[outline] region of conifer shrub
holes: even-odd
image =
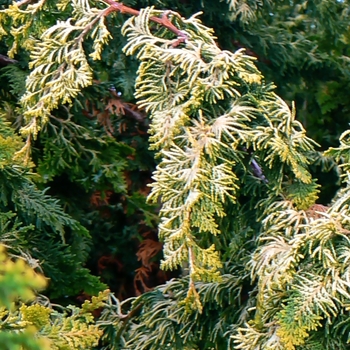
[[[5,7],[0,12],[1,33],[10,60],[29,55],[28,69],[13,62],[3,70],[3,77],[11,82],[8,100],[2,107],[0,138],[2,189],[0,222],[4,229],[1,239],[13,256],[25,260],[35,269],[42,269],[50,281],[48,295],[58,299],[83,293],[97,296],[77,307],[70,306],[60,313],[52,304],[43,305],[39,299],[31,306],[23,304],[13,312],[5,301],[4,327],[14,327],[8,315],[24,319],[19,335],[9,332],[7,342],[21,342],[21,347],[64,349],[245,349],[346,349],[348,345],[350,231],[349,222],[349,130],[341,134],[339,147],[332,147],[322,154],[316,151],[317,143],[307,136],[293,103],[289,105],[276,92],[276,88],[257,68],[257,55],[241,48],[231,51],[220,48],[213,31],[202,23],[198,14],[186,18],[173,11],[146,6],[139,11],[129,6],[134,2],[73,0],[29,2],[25,0]],[[126,260],[138,238],[137,256],[142,263],[131,291],[120,288],[114,296],[84,265],[97,238],[105,244],[96,244],[95,249],[124,240],[112,237],[121,217],[127,223],[122,233],[129,238],[122,254]],[[283,18],[289,11],[276,11],[270,3],[226,1],[231,18],[253,32],[257,29],[254,18],[267,14]],[[320,185],[309,169],[314,164],[333,167],[340,173],[341,189],[330,203],[319,203]],[[334,12],[340,20],[340,33],[347,17],[346,2],[322,1],[295,5],[295,11],[310,13],[317,25]],[[158,269],[156,258],[161,246],[152,236],[156,228],[163,247],[160,268],[167,271],[179,270],[179,276],[153,289],[148,284],[151,274]],[[124,267],[120,258],[102,251],[104,259],[98,260],[100,273],[110,262],[122,276]],[[311,49],[312,43],[306,40],[300,44],[294,36],[289,43],[300,51]],[[137,186],[132,180],[141,165],[148,179]],[[320,91],[317,100],[325,113],[333,109]],[[330,23],[332,18],[320,26],[325,34],[338,35]],[[270,55],[273,63],[288,62],[287,56]],[[132,120],[135,128],[126,138],[121,136]],[[26,346],[27,332],[33,332],[38,339]],[[319,51],[310,52],[310,61],[323,58]],[[41,286],[24,279],[24,289]],[[128,122],[114,121],[113,116],[128,116]],[[54,189],[50,194],[41,188],[51,184]],[[262,26],[260,32],[262,42],[268,38]],[[14,276],[14,285],[20,289],[23,285]],[[77,193],[70,202],[69,191]],[[57,182],[68,188],[57,189]],[[144,152],[147,143],[152,153]],[[152,181],[148,178],[153,166]]]

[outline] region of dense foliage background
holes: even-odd
[[[101,60],[88,62],[93,66],[93,85],[85,87],[71,103],[57,107],[35,138],[31,138],[29,148],[23,148],[25,141],[18,132],[27,122],[23,116],[24,108],[20,101],[26,90],[25,81],[31,69],[29,40],[20,30],[31,26],[31,35],[40,35],[43,31],[71,14],[70,1],[58,12],[54,1],[48,0],[45,5],[49,9],[34,16],[26,14],[21,18],[6,10],[11,5],[10,1],[1,1],[0,86],[1,105],[0,174],[0,222],[1,240],[12,256],[24,258],[35,268],[42,271],[50,281],[44,293],[53,303],[78,305],[109,287],[117,299],[111,297],[104,310],[94,314],[105,334],[97,348],[102,349],[211,349],[237,348],[231,335],[237,334],[242,309],[254,306],[245,304],[250,296],[256,294],[256,283],[249,279],[248,261],[257,246],[259,226],[255,207],[265,191],[261,183],[258,197],[251,198],[248,190],[240,192],[241,209],[228,208],[228,219],[222,223],[227,233],[213,240],[224,263],[222,272],[227,278],[221,283],[197,283],[204,306],[203,313],[181,314],[181,301],[187,294],[187,282],[183,267],[168,272],[161,270],[162,244],[158,238],[158,230],[160,203],[146,203],[153,172],[159,160],[149,148],[149,114],[135,103],[135,81],[139,64],[135,56],[126,55],[123,49],[128,40],[120,31],[129,15],[117,13],[107,17],[106,23],[112,37],[102,51]],[[265,81],[276,84],[276,92],[292,109],[295,102],[296,117],[306,129],[307,135],[318,143],[315,151],[306,152],[310,162],[310,170],[319,185],[318,205],[328,206],[340,187],[339,169],[334,160],[344,155],[326,156],[321,152],[339,145],[339,137],[348,127],[350,119],[349,91],[350,87],[349,51],[350,33],[349,27],[350,5],[348,1],[319,0],[305,1],[234,0],[220,1],[203,0],[145,1],[126,0],[122,4],[138,9],[153,6],[158,9],[176,11],[186,18],[201,11],[200,19],[206,26],[214,29],[217,45],[223,50],[235,51],[244,48],[247,55],[254,57]],[[334,349],[335,343],[308,344],[302,349]],[[348,326],[339,336],[339,349],[347,348]],[[129,313],[124,320],[118,313],[119,302],[126,301],[121,310]],[[91,50],[94,41],[89,39],[84,42],[86,50]],[[164,321],[172,318],[176,319],[171,326]],[[212,239],[204,235],[202,242],[207,243]],[[90,2],[101,9],[104,3]],[[326,333],[331,325],[325,324]],[[157,317],[151,314],[158,309]]]

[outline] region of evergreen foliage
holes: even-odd
[[[349,252],[349,130],[341,135],[339,148],[334,147],[339,127],[324,141],[318,127],[341,110],[344,117],[348,114],[343,89],[349,85],[348,32],[349,6],[348,1],[222,1],[214,4],[208,0],[195,5],[188,1],[175,1],[178,11],[204,10],[203,21],[213,25],[220,17],[223,23],[215,33],[198,19],[199,14],[185,17],[171,10],[168,1],[154,3],[166,10],[156,10],[152,1],[94,2],[86,0],[24,2],[4,6],[0,13],[1,33],[11,59],[29,60],[28,67],[22,62],[3,68],[1,78],[10,82],[10,90],[1,92],[5,97],[0,127],[1,171],[1,241],[12,255],[23,258],[34,268],[43,270],[50,279],[48,294],[52,299],[81,293],[94,294],[106,287],[84,267],[92,243],[100,275],[108,282],[108,267],[114,267],[122,276],[136,245],[141,267],[130,261],[129,268],[136,270],[133,287],[127,290],[129,275],[115,289],[117,297],[107,291],[78,308],[70,307],[70,314],[57,312],[38,304],[5,311],[14,319],[22,317],[35,328],[35,332],[58,349],[90,348],[109,349],[347,349],[349,340]],[[341,173],[342,188],[331,202],[316,203],[324,188],[312,174],[318,165]],[[147,284],[159,266],[155,262],[160,249],[153,235],[156,224],[163,244],[162,269],[180,271],[180,276],[153,289]],[[322,147],[334,146],[323,154],[315,152],[317,143],[307,136],[301,119]],[[95,324],[90,311],[103,306],[102,314]],[[150,194],[146,188],[156,162]],[[290,104],[280,98],[270,80],[275,80],[279,92]],[[224,36],[228,29],[236,34],[232,37]],[[26,140],[26,144],[15,132],[15,127]],[[148,142],[152,153],[144,151]],[[143,7],[139,12],[129,6]],[[142,202],[147,194],[149,204]],[[337,75],[345,77],[338,83]]]
[[[91,312],[102,306],[107,296],[108,291],[92,298],[92,302],[85,301],[81,309],[73,306],[69,308],[69,312],[58,312],[50,307],[35,303],[28,305],[22,303],[32,301],[35,297],[34,290],[42,289],[46,284],[45,278],[37,274],[21,259],[13,261],[5,254],[4,247],[0,245],[1,277],[0,312],[1,317],[0,330],[0,340],[2,349],[11,350],[17,349],[38,350],[55,349],[59,350],[72,349],[89,349],[96,345],[101,333],[94,324]]]
[[[33,181],[39,176],[32,172],[33,164],[25,161],[26,155],[18,153],[24,145],[20,137],[15,135],[14,131],[2,117],[0,128],[0,145],[2,154],[0,175],[1,186],[0,213],[1,242],[7,246],[10,253],[27,259],[33,267],[41,266],[50,279],[49,289],[52,297],[57,297],[73,295],[80,292],[83,286],[93,294],[105,288],[96,278],[91,276],[88,270],[82,266],[86,258],[87,242],[89,238],[89,234],[83,226],[63,211],[57,200],[47,195],[45,190],[39,190]],[[73,246],[80,252],[80,256],[72,250]],[[51,255],[55,256],[53,261]]]

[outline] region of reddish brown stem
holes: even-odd
[[[176,46],[187,41],[188,37],[184,32],[180,30],[169,20],[168,15],[170,11],[165,11],[161,18],[153,16],[149,18],[152,21],[159,24],[168,29],[172,32],[177,35],[178,39],[172,46]],[[124,4],[111,0],[102,0],[110,6],[106,11],[105,15],[107,16],[110,13],[115,12],[119,12],[123,14],[127,14],[137,16],[140,14],[140,11],[134,9],[124,5]]]
[[[10,58],[7,56],[0,54],[0,65],[2,66],[6,66],[6,65],[18,63],[18,61]]]
[[[269,65],[271,64],[271,61],[262,57],[258,56],[254,51],[248,48],[247,48],[237,40],[233,40],[231,41],[233,45],[239,48],[243,48],[245,49],[245,53],[258,59],[259,61]]]

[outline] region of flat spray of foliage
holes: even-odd
[[[92,311],[102,306],[108,292],[102,293],[97,297],[93,297],[92,302],[86,301],[80,309],[76,307],[69,307],[66,312],[59,312],[46,305],[35,303],[28,305],[24,304],[32,301],[35,297],[35,292],[44,288],[46,284],[46,280],[43,276],[36,273],[26,263],[23,259],[11,260],[5,253],[4,245],[0,245],[1,274],[0,311],[1,320],[0,325],[0,338],[1,348],[5,350],[49,350],[89,349],[96,345],[101,333],[94,323]]]
[[[348,200],[350,191],[346,181],[344,189],[329,208],[315,205],[318,189],[308,170],[309,158],[315,143],[306,136],[304,128],[295,118],[295,111],[274,93],[274,87],[266,82],[254,63],[254,59],[241,50],[234,52],[223,51],[217,45],[212,31],[201,23],[196,16],[186,19],[174,12],[146,8],[138,12],[116,2],[62,1],[48,1],[15,3],[1,13],[2,33],[11,26],[10,55],[22,46],[31,53],[30,73],[22,100],[22,111],[26,122],[21,131],[28,140],[27,145],[16,156],[25,156],[31,141],[49,120],[53,111],[61,104],[70,104],[82,89],[93,83],[93,63],[100,59],[103,46],[113,41],[106,24],[107,18],[121,12],[135,15],[124,22],[122,32],[128,40],[123,52],[136,56],[140,63],[136,83],[135,95],[139,104],[150,115],[150,142],[158,161],[149,201],[161,202],[159,234],[164,243],[163,269],[182,268],[186,276],[130,301],[120,302],[111,298],[98,324],[104,331],[105,349],[221,349],[227,347],[246,350],[261,349],[346,349],[349,331],[350,279],[349,261],[350,255]],[[348,153],[348,134],[344,134],[340,149],[328,151],[340,160]],[[63,12],[57,24],[47,15],[47,22],[41,18],[52,9]],[[349,175],[349,166],[346,162],[343,166],[346,180]],[[224,256],[219,256],[225,246],[230,246]]]

